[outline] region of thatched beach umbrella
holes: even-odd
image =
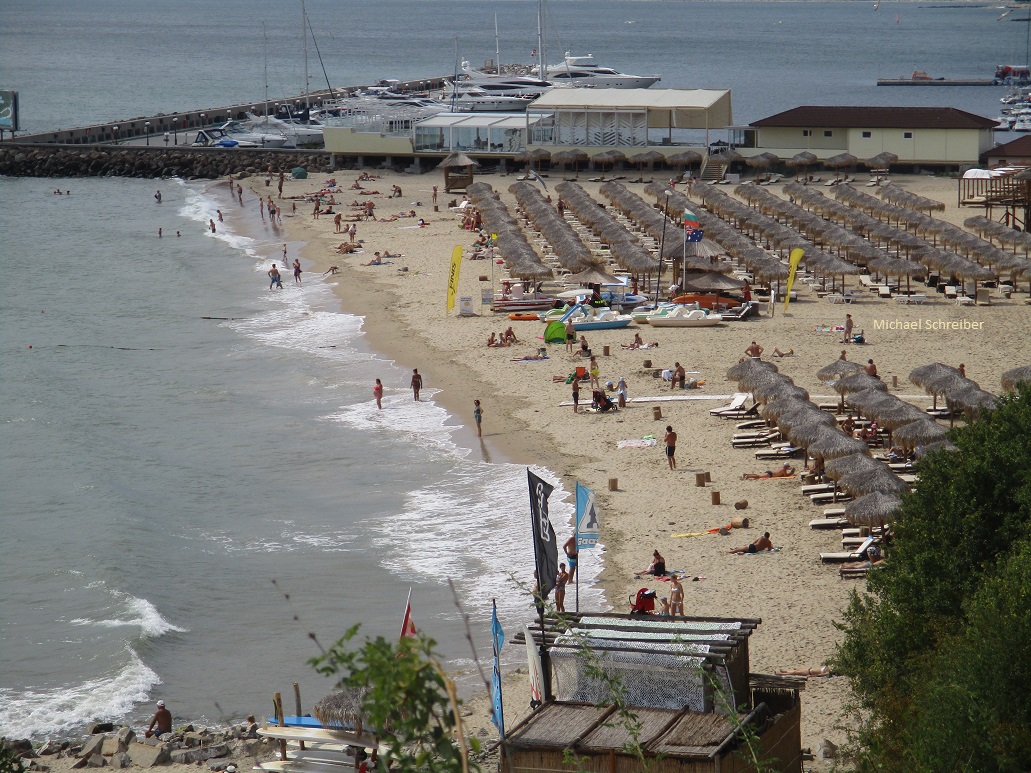
[[[795,397],[806,400],[810,397],[808,391],[801,387],[796,385],[787,377],[779,376],[779,379],[770,380],[754,385],[751,390],[756,400],[766,402],[776,399],[786,399]]]
[[[885,169],[898,162],[899,157],[895,154],[885,151],[874,156],[864,161],[864,165],[871,169]]]
[[[793,421],[787,421],[785,416],[781,418],[777,425],[792,443],[804,447],[816,441],[819,437],[830,425],[821,420],[813,414],[805,414]]]
[[[757,369],[749,372],[742,376],[738,380],[738,388],[743,391],[752,391],[757,388],[765,388],[770,385],[774,385],[783,386],[792,384],[791,380],[773,371],[761,369]]]
[[[586,152],[578,149],[555,152],[551,157],[551,163],[565,166],[569,165],[574,167],[578,178],[581,165],[588,162],[590,157]]]
[[[367,718],[363,703],[368,691],[367,686],[356,689],[341,689],[329,694],[318,702],[313,709],[314,716],[326,727],[340,726],[346,728],[353,728],[358,735],[364,734],[363,726]]]
[[[1017,391],[1017,384],[1027,384],[1031,385],[1031,365],[1014,368],[1007,371],[1002,374],[1001,381],[1002,388],[1006,391]]]
[[[839,479],[838,484],[841,488],[856,497],[876,492],[884,494],[901,494],[909,491],[911,487],[897,476],[890,472],[886,467],[883,471],[877,472],[866,471],[854,472]]]
[[[874,459],[867,453],[856,453],[827,461],[824,467],[825,476],[836,481],[848,475],[855,473],[867,473],[871,474],[885,470],[884,464]]]
[[[803,151],[788,159],[785,163],[796,168],[796,180],[799,167],[807,167],[817,162],[819,158],[814,154],[807,151]]]
[[[848,153],[841,153],[827,159],[824,163],[836,170],[836,174],[842,168],[856,165],[858,160],[855,156]]]
[[[864,367],[860,364],[856,362],[838,359],[816,372],[816,376],[819,380],[825,382],[836,381],[850,375],[857,373],[864,372]]]
[[[881,380],[875,377],[871,376],[864,373],[853,373],[838,380],[834,385],[834,390],[842,396],[871,389],[883,392],[887,392],[887,385]]]
[[[961,374],[957,368],[940,363],[933,363],[912,369],[909,376],[910,382],[923,388],[934,397],[934,407],[936,408],[937,395],[943,394],[930,387],[932,382],[937,382],[944,376],[953,376],[961,378]]]
[[[700,164],[702,160],[701,154],[692,150],[687,150],[679,153],[670,155],[665,158],[666,163],[676,168],[684,168],[696,164]]]
[[[715,292],[739,290],[744,286],[744,281],[719,273],[708,272],[704,273],[693,273],[685,275],[683,283],[685,289],[694,290],[701,292]]]
[[[812,442],[807,446],[808,454],[821,459],[832,459],[853,454],[867,452],[867,445],[862,441],[850,437],[839,430],[827,428]]]
[[[915,451],[916,458],[921,459],[930,454],[939,451],[957,451],[958,447],[949,441],[944,440],[918,447]]]
[[[575,274],[570,274],[563,277],[564,281],[574,282],[585,285],[594,284],[618,284],[620,279],[606,272],[601,268],[597,266],[591,266]]]
[[[905,449],[912,449],[916,447],[944,440],[947,432],[946,428],[927,417],[918,421],[912,422],[900,427],[893,432],[893,442]]]
[[[761,408],[760,413],[766,420],[778,422],[781,417],[800,411],[811,409],[815,410],[819,410],[814,404],[807,400],[795,397],[772,400]]]
[[[874,492],[858,498],[846,504],[845,511],[845,518],[855,526],[878,526],[892,521],[901,505],[900,499],[896,496],[878,492]]]
[[[742,381],[745,377],[761,371],[772,373],[777,373],[778,369],[776,365],[770,362],[749,358],[745,358],[729,368],[726,374],[726,378],[731,381]]]

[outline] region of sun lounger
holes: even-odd
[[[975,299],[968,296],[962,295],[958,295],[956,298],[957,305],[966,306],[975,304]]]
[[[756,452],[755,457],[760,460],[775,460],[792,458],[798,455],[803,449],[799,447],[787,445],[772,449],[760,451]]]
[[[780,438],[780,432],[767,433],[768,434],[751,438],[743,438],[731,440],[733,448],[745,448],[763,446],[769,446],[775,440]]]
[[[828,508],[823,511],[824,518],[842,517],[845,513],[845,507],[836,507],[834,508]]]
[[[735,429],[742,430],[754,429],[766,426],[766,420],[758,419],[756,420],[750,420],[741,422],[736,425]]]
[[[846,526],[849,524],[848,520],[842,517],[836,517],[834,518],[828,518],[814,519],[809,522],[810,529],[838,529]]]
[[[847,579],[851,578],[856,579],[867,576],[872,567],[869,565],[859,565],[861,566],[847,567],[839,567],[839,577],[843,579]]]
[[[808,495],[827,492],[834,490],[834,483],[819,483],[821,484],[804,485],[801,489],[803,495]]]
[[[710,415],[721,415],[728,412],[732,412],[741,410],[748,398],[748,393],[735,393],[730,404],[722,407],[710,410]]]
[[[719,313],[724,321],[740,321],[745,319],[752,313],[752,304],[748,303],[743,305],[726,309]]]
[[[817,493],[810,495],[811,502],[815,505],[821,505],[839,502],[850,501],[852,496],[840,490],[836,492]]]
[[[951,300],[955,300],[958,296],[958,291],[956,287],[951,285],[945,285],[943,292],[946,298]]]
[[[860,544],[854,552],[846,552],[848,551],[820,553],[821,562],[826,563],[857,561],[864,559],[867,551],[874,543],[874,537],[868,537]]]
[[[892,291],[890,286],[883,285],[877,287],[878,297],[886,299],[890,299],[892,296]]]

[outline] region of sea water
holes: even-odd
[[[245,209],[231,202],[225,184],[109,179],[0,179],[2,214],[4,291],[0,308],[4,364],[0,418],[4,538],[0,544],[0,652],[0,732],[14,736],[61,733],[94,718],[140,717],[140,703],[161,696],[181,718],[210,720],[267,708],[271,694],[298,680],[311,703],[330,687],[304,664],[319,651],[309,632],[325,647],[356,622],[373,635],[397,636],[410,587],[416,626],[435,638],[455,668],[469,671],[471,652],[446,579],[453,580],[481,655],[489,651],[488,624],[491,598],[512,630],[533,611],[516,583],[533,581],[526,467],[484,459],[455,441],[459,422],[433,403],[431,382],[416,403],[408,386],[411,363],[391,363],[364,345],[361,318],[345,313],[325,282],[311,273],[270,293],[266,272],[281,256],[285,232],[261,221],[250,195]],[[553,496],[553,520],[562,533],[569,532],[571,508],[560,486]],[[376,377],[387,386],[383,410],[377,410],[370,391]],[[206,226],[220,208],[228,217],[213,236]],[[585,578],[595,575],[600,563],[585,559]],[[582,600],[597,607],[601,596],[585,589]]]
[[[429,400],[415,404],[406,383],[414,362],[392,363],[364,344],[360,325],[314,275],[270,294],[265,271],[280,256],[285,234],[234,206],[218,184],[116,179],[0,180],[0,259],[4,280],[0,296],[0,534],[0,733],[15,736],[71,733],[93,718],[143,720],[162,696],[179,719],[204,721],[268,710],[271,694],[299,681],[307,708],[330,687],[303,663],[331,640],[356,621],[369,633],[396,636],[410,587],[417,626],[436,637],[453,667],[468,673],[470,652],[445,579],[451,577],[472,618],[478,651],[486,653],[489,600],[496,597],[510,633],[531,611],[509,576],[528,581],[532,566],[525,467],[485,461],[458,427],[469,417],[452,417]],[[567,0],[545,4],[550,63],[568,49],[635,74],[662,74],[660,86],[731,88],[739,124],[802,104],[950,105],[993,117],[1001,88],[876,88],[875,79],[925,70],[936,76],[987,77],[1001,61],[1024,63],[1025,25],[997,19],[1003,11],[984,5],[925,6],[909,3],[627,2]],[[271,96],[301,92],[301,23],[298,3],[263,2],[8,0],[0,5],[0,87],[20,90],[24,129],[45,130],[264,98],[266,56]],[[446,74],[460,58],[476,64],[494,56],[494,13],[498,16],[503,62],[528,62],[536,41],[536,2],[520,1],[385,0],[371,5],[308,0],[307,9],[332,86]],[[555,491],[552,516],[561,534],[569,533],[569,492]],[[375,410],[370,388],[376,377],[388,387],[383,412]],[[219,208],[233,216],[212,235],[205,226]],[[584,577],[597,573],[600,556],[586,553]],[[311,88],[325,85],[313,50]]]

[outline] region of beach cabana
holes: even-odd
[[[463,153],[455,151],[448,155],[438,167],[444,169],[444,186],[446,194],[455,191],[463,191],[474,182],[474,169],[480,165]]]

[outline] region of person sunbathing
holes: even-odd
[[[742,475],[742,479],[751,480],[759,479],[782,478],[789,478],[794,475],[795,469],[786,461],[781,468],[774,470],[768,470],[763,473],[756,474],[750,473],[746,473]]]
[[[363,190],[363,189],[357,179],[350,187],[351,190]]]
[[[727,554],[752,554],[765,551],[769,551],[773,549],[773,545],[770,536],[769,532],[765,532],[764,535],[758,538],[747,546],[730,550]]]
[[[362,190],[360,194],[358,195],[365,195],[367,196],[372,195],[380,195],[380,191],[378,190]]]
[[[361,244],[350,242],[344,242],[339,245],[336,250],[340,254],[353,254],[361,248]]]
[[[791,349],[787,352],[783,352],[775,347],[774,351],[772,356],[776,358],[791,357],[795,356],[793,349]]]
[[[628,345],[623,345],[623,349],[636,349],[640,348],[645,345],[643,340],[639,332],[635,333],[634,340]]]
[[[378,265],[382,265],[383,259],[380,252],[374,252],[374,258],[365,264],[363,265],[369,266]]]
[[[665,576],[667,572],[666,567],[666,561],[656,548],[653,552],[652,560],[646,570],[642,570],[639,574],[649,574],[656,577],[660,577]]]
[[[786,675],[810,677],[828,677],[833,675],[831,668],[825,664],[824,666],[813,668],[789,669],[781,669],[774,672],[778,675]]]

